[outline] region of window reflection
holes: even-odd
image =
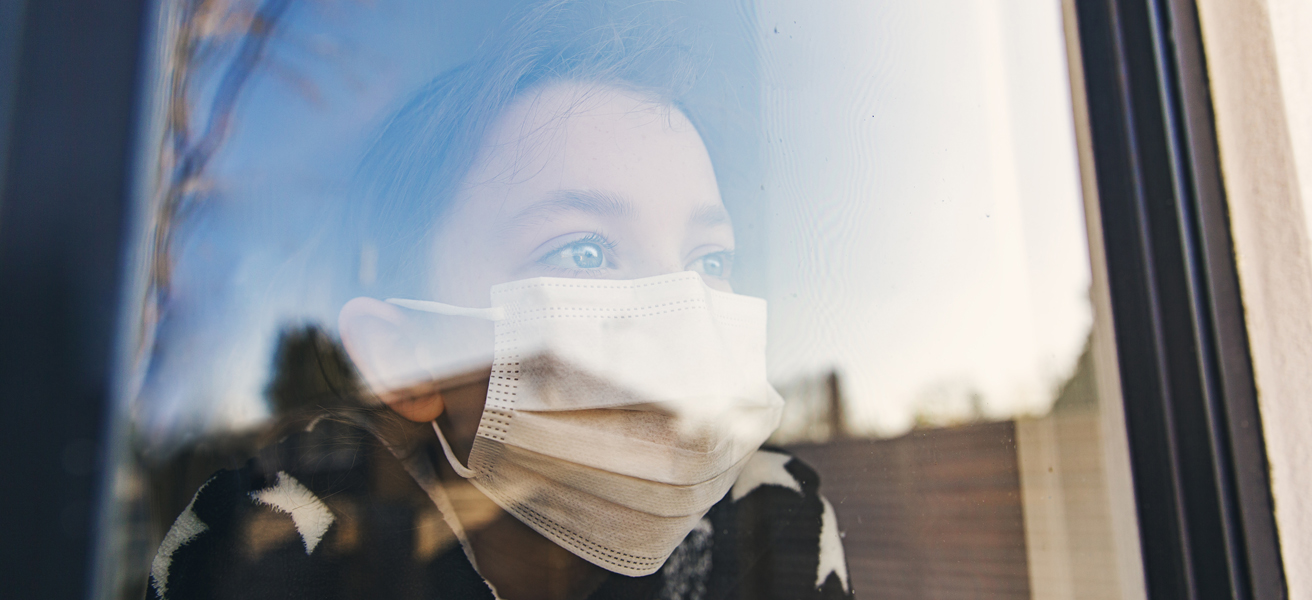
[[[1115,380],[1088,246],[1059,4],[881,2],[819,7],[793,2],[624,3],[181,1],[161,3],[157,186],[148,199],[157,246],[141,322],[140,388],[131,405],[133,463],[124,466],[121,594],[179,598],[262,589],[328,596],[490,594],[485,579],[504,597],[844,597],[1136,597],[1142,594]]]

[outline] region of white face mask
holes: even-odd
[[[655,572],[702,517],[730,489],[748,459],[778,425],[783,401],[765,377],[766,301],[713,290],[695,272],[684,272],[636,280],[533,279],[493,286],[491,309],[470,309],[430,302],[390,299],[393,304],[417,310],[495,320],[494,362],[486,403],[467,466],[460,464],[438,426],[434,425],[451,466],[509,513],[556,543],[600,567],[633,577]]]

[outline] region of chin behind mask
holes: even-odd
[[[605,569],[632,577],[654,573],[711,507],[729,491],[750,456],[778,425],[783,402],[765,376],[766,301],[707,288],[698,273],[686,272],[636,280],[592,280],[537,278],[492,287],[490,309],[471,309],[425,301],[389,299],[390,303],[410,309],[495,320],[494,360],[487,398],[467,465],[461,464],[436,422],[434,428],[453,468],[509,513],[564,548]]]

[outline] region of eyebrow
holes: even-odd
[[[695,210],[690,220],[691,222],[708,227],[713,227],[723,225],[727,225],[731,223],[730,215],[722,204],[717,203],[704,205]]]
[[[609,192],[590,190],[561,190],[553,193],[527,207],[506,221],[505,229],[517,229],[538,224],[560,214],[575,212],[589,214],[601,217],[632,217],[636,212],[632,203],[621,196]],[[730,217],[723,205],[718,203],[703,205],[695,210],[690,218],[691,222],[709,227],[730,224]]]
[[[627,217],[635,213],[632,204],[621,197],[605,192],[585,190],[563,190],[551,194],[544,199],[534,203],[506,221],[506,227],[512,229],[530,226],[540,223],[558,214],[573,212],[579,212],[602,217]]]

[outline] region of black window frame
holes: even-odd
[[[1196,4],[1187,0],[1075,0],[1105,251],[1146,582],[1149,598],[1283,598],[1287,595],[1274,516],[1264,443],[1217,146],[1211,96]]]
[[[0,528],[7,542],[0,544],[0,571],[6,575],[7,598],[75,598],[92,596],[98,508],[110,478],[104,457],[110,446],[106,434],[114,381],[115,349],[124,277],[135,125],[142,85],[139,79],[147,30],[144,19],[152,2],[145,0],[0,0],[6,4],[0,15],[20,17],[0,25],[0,32],[19,47],[16,55],[3,55],[0,107],[8,111],[8,131],[0,131],[4,162],[0,167],[0,357],[0,423],[4,456]]]
[[[1150,598],[1285,598],[1286,590],[1215,134],[1212,107],[1196,6],[1188,0],[1074,0],[1085,85],[1145,575]],[[0,365],[6,492],[0,527],[10,541],[0,553],[10,592],[33,597],[84,597],[94,594],[95,515],[110,478],[104,459],[84,465],[78,449],[91,447],[108,456],[115,339],[128,268],[132,167],[148,17],[156,5],[145,0],[0,0],[11,22],[0,24],[0,34],[20,34],[17,54],[0,52],[0,153]]]

